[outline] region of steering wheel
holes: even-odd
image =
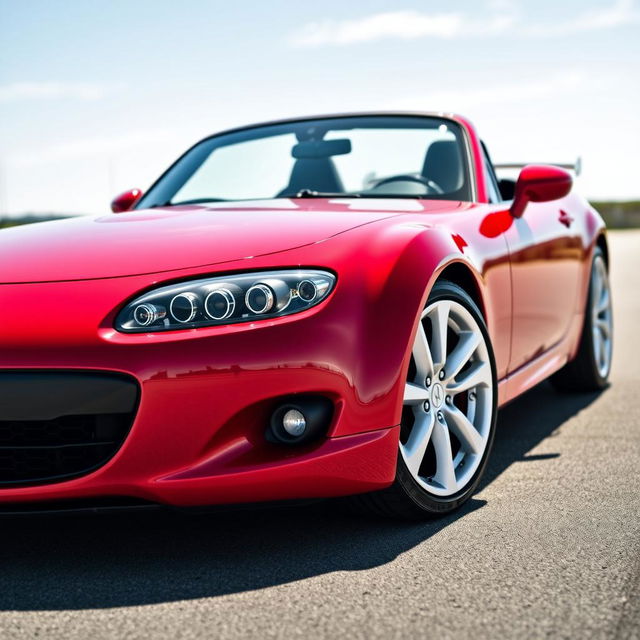
[[[432,191],[439,195],[444,194],[444,191],[438,184],[431,180],[419,175],[403,174],[382,179],[374,185],[374,189],[389,183],[404,181],[405,182],[412,182],[422,184]]]

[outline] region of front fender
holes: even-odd
[[[419,318],[434,283],[446,268],[458,262],[468,270],[481,293],[484,287],[482,276],[471,260],[462,250],[455,236],[440,228],[408,224],[389,227],[368,241],[364,250],[358,253],[358,265],[366,264],[367,268],[357,267],[339,275],[340,291],[335,301],[338,305],[348,301],[349,309],[348,316],[354,321],[351,333],[352,347],[358,356],[353,363],[353,385],[357,398],[357,405],[364,410],[376,406],[375,414],[379,422],[381,418],[391,425],[399,424],[404,387],[411,349]]]

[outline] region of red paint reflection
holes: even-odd
[[[465,247],[469,246],[468,245],[468,244],[460,234],[452,234],[452,237],[455,243],[461,252],[464,252]]]
[[[494,238],[507,231],[513,223],[514,219],[509,210],[507,209],[488,214],[482,221],[479,229],[481,234],[489,238]]]

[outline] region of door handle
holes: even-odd
[[[559,222],[569,228],[574,220],[575,219],[568,214],[568,213],[563,210],[560,210],[559,218]]]

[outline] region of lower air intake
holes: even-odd
[[[132,425],[138,402],[138,385],[133,379],[115,374],[72,372],[2,372],[0,376],[0,485],[25,485],[55,482],[86,474],[105,464],[121,447]]]

